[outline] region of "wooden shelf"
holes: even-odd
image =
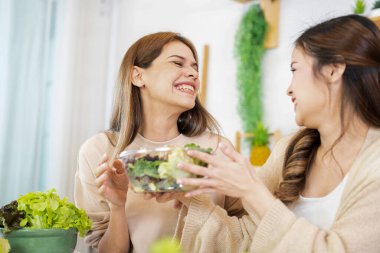
[[[268,24],[268,31],[267,31],[264,43],[265,48],[276,48],[278,45],[279,20],[280,4],[280,0],[260,0],[260,4],[265,16],[265,18]]]
[[[376,16],[374,17],[369,18],[378,26],[376,27],[379,27],[380,29],[380,16]]]

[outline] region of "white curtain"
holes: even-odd
[[[55,62],[56,67],[53,74],[54,84],[52,95],[53,104],[51,110],[52,123],[51,127],[53,134],[51,145],[52,152],[48,161],[47,184],[48,188],[54,187],[61,193],[73,200],[73,180],[76,167],[77,155],[79,147],[86,139],[107,127],[108,117],[105,112],[111,105],[111,96],[117,69],[113,69],[113,49],[112,44],[114,20],[113,11],[117,6],[118,1],[92,0],[69,0],[60,2],[57,18],[57,46]]]
[[[73,182],[79,146],[89,137],[107,128],[113,90],[119,63],[115,59],[115,42],[119,0],[0,0],[0,174],[0,206],[30,191],[45,190],[55,187],[61,197],[67,196],[73,201]],[[76,252],[90,252],[79,239]]]
[[[52,136],[50,144],[50,156],[47,163],[46,184],[47,188],[55,187],[60,195],[68,197],[73,202],[73,180],[76,167],[77,155],[80,146],[87,138],[108,127],[109,110],[111,106],[112,93],[118,69],[114,58],[115,52],[115,36],[117,11],[119,2],[114,0],[67,0],[61,1],[57,13],[57,43],[55,55],[55,68],[53,74],[54,85],[52,91],[51,124]],[[78,238],[76,252],[97,252],[92,249],[86,247],[82,239]]]
[[[46,182],[45,177],[47,169],[47,160],[49,153],[47,149],[51,132],[48,128],[50,117],[50,112],[51,72],[53,56],[52,52],[54,44],[54,16],[55,0],[40,0],[34,1],[22,0],[10,1],[2,0],[0,8],[1,25],[0,56],[0,87],[0,99],[1,103],[0,112],[0,156],[0,204],[4,204],[9,201],[18,198],[20,194],[44,188]]]
[[[57,188],[59,194],[73,198],[73,177],[76,165],[76,157],[80,144],[92,135],[105,129],[108,116],[106,112],[111,106],[111,96],[117,69],[113,59],[114,50],[112,46],[115,27],[113,10],[117,7],[118,1],[95,0],[32,0],[0,0],[0,29],[1,34],[0,47],[0,144],[0,173],[0,205],[29,191],[44,190],[53,187]]]

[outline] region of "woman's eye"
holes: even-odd
[[[297,70],[295,68],[291,68],[290,70],[291,72],[295,72]]]
[[[173,63],[178,66],[182,67],[183,66],[182,62],[174,61]]]

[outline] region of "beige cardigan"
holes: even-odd
[[[201,196],[193,198],[189,208],[183,207],[180,216],[180,225],[176,232],[176,236],[180,241],[185,252],[209,253],[216,252],[256,252],[290,252],[294,253],[323,252],[332,252],[336,253],[343,252],[364,253],[380,252],[380,194],[380,129],[369,129],[365,143],[351,168],[347,184],[344,190],[341,202],[331,229],[326,231],[320,229],[303,218],[297,218],[281,201],[277,200],[261,220],[253,211],[248,211],[249,215],[239,218],[228,216],[225,211]],[[280,141],[265,165],[260,171],[260,175],[269,189],[273,192],[281,180],[281,170],[284,159],[284,152],[290,139],[288,136]]]
[[[104,133],[100,133],[87,140],[81,147],[78,158],[78,165],[75,177],[75,189],[74,196],[76,205],[85,210],[93,222],[93,226],[90,232],[86,236],[85,240],[91,247],[97,247],[99,241],[107,229],[110,217],[110,211],[108,203],[99,193],[95,184],[95,171],[105,152],[109,157],[112,155],[114,148]],[[126,207],[125,207],[130,237],[124,238],[131,243],[131,252],[143,253],[148,252],[153,242],[165,236],[173,237],[177,223],[179,210],[174,208],[172,201],[165,203],[158,203],[155,199],[147,200],[143,199],[143,194],[128,191]],[[155,148],[167,145],[182,146],[188,143],[196,143],[203,147],[209,147],[216,149],[218,142],[228,140],[213,134],[205,133],[195,137],[188,137],[181,135],[167,142],[153,142],[146,139],[139,135],[137,135],[134,141],[126,149]],[[240,217],[245,213],[239,200],[219,194],[212,194],[206,198],[216,205],[220,206],[223,210],[227,210],[230,215],[239,215]]]

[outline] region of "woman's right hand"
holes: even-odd
[[[120,160],[114,160],[111,164],[107,155],[105,154],[96,170],[96,180],[95,182],[101,195],[105,197],[107,201],[111,204],[111,208],[116,207],[116,208],[120,207],[124,208],[126,203],[129,181],[125,171],[123,162]]]

